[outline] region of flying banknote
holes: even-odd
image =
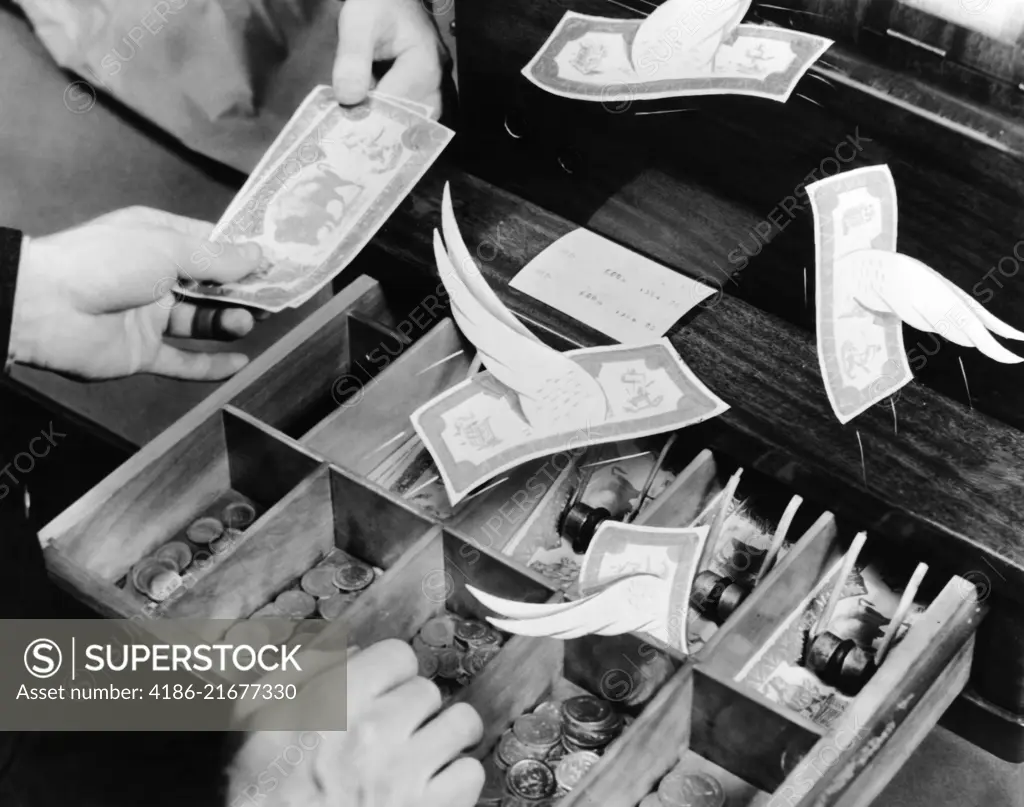
[[[980,304],[928,266],[897,251],[898,204],[895,183],[886,164],[859,168],[820,180],[807,187],[815,222],[816,280],[816,325],[818,356],[828,398],[839,421],[845,423],[891,395],[914,379],[903,343],[902,323],[924,331],[937,333],[960,346],[977,348],[987,356],[1002,363],[1018,363],[1023,360],[999,344],[990,332],[1009,339],[1024,339],[1024,335],[986,311]]]
[[[466,587],[483,605],[505,618],[487,618],[499,630],[521,635],[569,639],[587,635],[617,635],[641,631],[655,639],[686,653],[687,616],[694,577],[708,536],[709,528],[655,528],[606,521],[598,529],[583,561],[579,581],[580,599],[564,603],[540,604],[523,603],[491,596],[473,587]]]

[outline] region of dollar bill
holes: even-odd
[[[550,432],[531,426],[523,415],[515,395],[486,372],[455,386],[418,409],[411,417],[413,425],[433,457],[453,504],[482,484],[531,459],[579,449],[585,446],[668,432],[709,419],[729,409],[685,365],[667,339],[644,345],[591,348],[563,353],[596,380],[607,401],[607,414],[600,423],[582,422]]]
[[[300,305],[333,280],[359,253],[450,142],[454,132],[388,99],[373,96],[357,107],[342,107],[331,102],[304,133],[285,146],[280,159],[254,182],[247,196],[215,230],[214,239],[232,242],[257,242],[264,252],[264,264],[258,272],[238,282],[220,285],[188,281],[177,289],[186,297],[211,299],[272,311]]]
[[[876,403],[893,394],[913,378],[904,348],[901,320],[895,315],[873,313],[858,302],[853,278],[835,270],[837,261],[852,252],[862,249],[874,249],[895,252],[897,244],[897,199],[895,185],[887,166],[881,165],[857,169],[808,185],[807,190],[815,221],[816,288],[816,331],[819,362],[829,401],[839,421],[844,424]]]
[[[521,72],[527,79],[545,91],[563,97],[607,103],[621,103],[677,97],[711,95],[747,95],[785,102],[808,68],[833,44],[830,39],[772,26],[740,24],[718,46],[708,60],[685,60],[687,48],[668,46],[665,59],[659,59],[654,47],[637,56],[630,47],[645,21],[602,18],[567,11],[542,47]]]

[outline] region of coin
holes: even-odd
[[[153,557],[158,560],[169,560],[174,564],[178,572],[182,572],[188,567],[192,560],[192,551],[186,543],[179,541],[172,541],[156,550],[153,554]]]
[[[284,616],[274,603],[270,603],[255,611],[250,617],[250,619],[258,619],[267,618],[280,619],[285,618]]]
[[[420,629],[419,636],[428,646],[438,648],[447,648],[452,646],[455,633],[455,622],[449,615],[443,615],[431,619]]]
[[[316,606],[318,612],[323,619],[330,621],[337,619],[344,610],[350,605],[354,598],[351,594],[345,593],[336,593],[332,596],[319,600]]]
[[[533,752],[519,741],[511,730],[507,730],[502,735],[497,746],[496,755],[498,760],[508,768],[520,761],[533,758]]]
[[[549,715],[561,721],[562,717],[562,701],[549,700],[540,704],[534,709],[533,714],[544,715]]]
[[[540,714],[525,714],[516,719],[513,725],[513,730],[517,738],[526,745],[540,748],[549,749],[559,741],[562,734],[561,723],[550,716]]]
[[[311,596],[303,591],[293,589],[281,593],[275,600],[275,604],[285,618],[302,619],[310,617],[316,612],[317,606],[316,600]]]
[[[485,633],[481,640],[478,642],[479,646],[489,646],[500,647],[503,643],[504,639],[501,633],[496,629],[493,626],[485,625]]]
[[[332,597],[338,590],[334,583],[335,570],[324,567],[318,567],[308,571],[301,577],[301,588],[309,595],[320,598]]]
[[[458,652],[453,649],[443,649],[437,655],[438,666],[437,675],[450,680],[454,680],[461,672],[461,660]]]
[[[513,794],[531,800],[542,799],[553,795],[556,789],[556,785],[554,773],[545,763],[535,759],[524,759],[511,766],[507,774],[507,786]]]
[[[419,676],[430,679],[437,675],[439,668],[439,661],[437,657],[433,652],[428,651],[422,653],[416,652],[419,667],[418,672]]]
[[[563,716],[566,721],[589,729],[602,728],[609,724],[614,718],[613,710],[607,702],[594,697],[585,695],[567,699],[562,706]]]
[[[347,559],[337,565],[334,574],[334,585],[342,591],[351,592],[361,591],[369,586],[375,580],[372,567],[354,559]]]
[[[597,754],[585,751],[570,754],[561,759],[555,771],[555,776],[558,786],[567,791],[571,791],[594,765],[598,763],[600,759]]]
[[[187,528],[186,533],[187,538],[193,543],[201,545],[207,545],[211,543],[222,535],[224,531],[223,525],[218,519],[210,517],[205,517],[196,520]]]
[[[665,807],[723,807],[725,800],[724,790],[717,780],[706,774],[700,773],[688,773],[677,767],[663,778],[658,788],[658,795]]]
[[[156,602],[161,602],[169,597],[182,583],[175,564],[168,560],[159,560],[151,557],[143,560],[132,569],[132,581],[134,586],[138,591]]]
[[[471,678],[475,677],[480,674],[493,657],[484,651],[476,650],[469,650],[462,658],[461,662],[463,671]]]
[[[255,508],[250,504],[243,502],[235,502],[226,506],[222,512],[221,519],[226,526],[244,531],[249,526],[255,521],[256,515]]]
[[[565,748],[564,741],[554,745],[545,757],[545,761],[551,766],[556,764],[571,752]]]
[[[474,620],[466,619],[460,619],[455,623],[454,634],[455,638],[461,641],[466,645],[470,645],[483,639],[487,633],[487,627],[482,623]]]

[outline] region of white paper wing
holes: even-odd
[[[658,625],[666,619],[670,592],[664,581],[654,575],[638,575],[614,583],[602,592],[569,604],[552,604],[546,607],[551,609],[550,613],[525,619],[509,619],[487,618],[499,630],[522,635],[569,639],[585,635],[617,635],[644,630]]]
[[[443,193],[442,208],[442,224],[443,238],[452,264],[469,290],[486,309],[499,320],[516,332],[540,344],[540,340],[503,304],[481,272],[463,240],[454,215],[449,183],[446,182]]]
[[[667,0],[646,18],[637,31],[631,50],[631,58],[634,68],[641,78],[648,80],[671,77],[681,69],[694,70],[704,68],[711,63],[720,45],[742,20],[753,0],[720,0],[716,3],[709,3],[705,0]]]
[[[434,250],[439,272],[450,298],[453,316],[462,332],[477,349],[487,369],[493,377],[517,394],[523,413],[532,427],[545,432],[552,432],[567,428],[581,428],[602,423],[607,418],[608,406],[606,396],[596,379],[568,357],[515,331],[488,311],[470,291],[452,265],[439,234],[434,232]]]
[[[989,330],[1007,338],[1024,340],[1024,333],[1013,328],[985,310],[965,293],[922,262],[902,254],[880,250],[858,250],[837,261],[836,272],[843,272],[853,283],[855,300],[872,312],[894,314],[909,325],[921,331],[937,333],[955,344],[976,348],[993,360],[1010,364],[1024,361],[996,341]]]

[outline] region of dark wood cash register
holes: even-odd
[[[343,617],[358,644],[391,635],[409,639],[442,606],[467,616],[485,614],[465,585],[539,603],[561,595],[551,582],[502,551],[520,525],[501,518],[498,543],[478,539],[513,492],[537,472],[533,466],[453,512],[417,511],[371,478],[368,451],[398,434],[417,405],[465,377],[465,360],[442,362],[463,344],[435,298],[438,282],[431,244],[445,181],[450,182],[463,235],[500,298],[549,344],[562,349],[608,343],[609,338],[507,286],[514,274],[558,237],[581,226],[716,287],[721,292],[677,322],[668,335],[687,365],[732,408],[682,436],[673,449],[675,480],[643,517],[652,526],[691,524],[737,466],[787,495],[798,493],[818,509],[792,550],[696,653],[688,657],[633,635],[560,641],[514,637],[460,695],[481,709],[488,733],[478,755],[487,754],[512,720],[553,692],[590,692],[614,700],[609,675],[637,670],[620,705],[636,719],[562,803],[634,807],[682,757],[716,771],[734,803],[865,805],[875,798],[937,721],[1011,763],[1024,758],[1024,368],[997,364],[933,336],[906,329],[906,345],[926,357],[901,395],[841,426],[832,413],[821,380],[814,341],[814,233],[803,187],[822,177],[826,161],[890,167],[899,193],[899,250],[931,265],[1005,321],[1024,328],[1024,52],[1024,30],[979,32],[900,0],[785,0],[753,4],[746,20],[800,29],[836,40],[784,104],[737,95],[607,104],[572,101],[544,93],[519,73],[567,10],[615,18],[644,16],[657,4],[642,0],[455,0],[459,95],[454,146],[389,220],[336,295],[41,531],[53,575],[103,615],[249,616],[336,546],[384,570],[383,578]],[[736,675],[805,598],[859,530],[893,562],[930,564],[929,609],[841,715],[826,728],[742,686]],[[154,606],[123,583],[133,566],[200,516],[239,496],[251,502],[259,516],[247,538],[202,569],[184,592]],[[359,405],[339,407],[338,378],[360,377]],[[447,603],[420,595],[423,580],[443,572]],[[267,575],[245,573],[255,558]]]

